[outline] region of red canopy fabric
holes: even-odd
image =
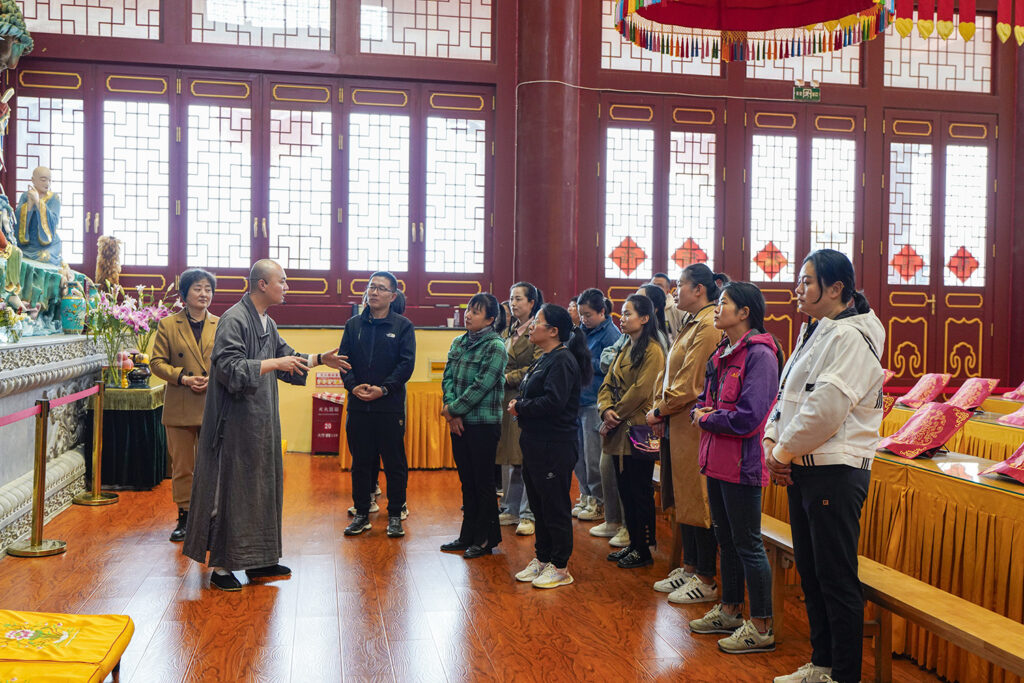
[[[871,0],[663,0],[637,9],[636,13],[647,19],[658,23],[692,28],[734,31],[766,31],[784,28],[792,28],[833,21],[873,8],[876,3]]]

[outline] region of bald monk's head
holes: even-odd
[[[288,289],[285,271],[278,263],[270,259],[262,259],[253,264],[249,277],[249,290],[254,303],[258,302],[257,307],[267,307],[284,303],[284,296]]]
[[[33,172],[31,181],[33,186],[42,198],[49,192],[52,178],[52,174],[50,169],[44,166],[38,166]]]

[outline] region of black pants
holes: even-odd
[[[557,568],[565,568],[573,550],[573,538],[570,491],[572,473],[579,455],[579,443],[576,438],[569,441],[549,441],[542,439],[531,439],[524,431],[520,437],[520,444],[523,454],[523,475],[528,499],[535,517],[535,546],[536,558],[543,563],[551,562]]]
[[[351,472],[353,501],[357,514],[368,515],[371,497],[376,485],[377,474],[382,464],[386,480],[388,504],[387,509],[389,516],[399,516],[406,501],[406,492],[408,476],[408,466],[404,444],[405,416],[399,413],[348,412],[346,423],[346,432],[348,445],[352,458]]]
[[[502,541],[498,517],[498,508],[494,484],[494,464],[497,446],[501,433],[501,424],[466,424],[462,435],[451,434],[453,455],[461,482],[463,513],[463,520],[458,541],[482,546],[493,547]]]
[[[805,597],[812,648],[812,664],[832,668],[832,678],[839,683],[857,682],[861,679],[864,600],[858,574],[857,553],[860,529],[859,518],[869,485],[870,471],[841,465],[819,466],[792,466],[793,485],[788,487],[789,508],[795,559]]]
[[[630,537],[630,548],[637,551],[642,558],[651,558],[650,546],[656,544],[655,527],[655,509],[652,480],[655,461],[651,459],[629,456],[614,456],[614,463],[619,492],[623,505],[623,514]]]
[[[681,530],[683,564],[695,566],[696,574],[714,578],[716,574],[717,544],[714,528],[706,528],[694,525],[680,524]]]

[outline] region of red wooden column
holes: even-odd
[[[538,80],[557,80],[574,84],[579,83],[581,3],[561,0],[520,0],[518,30],[518,82],[518,104],[516,148],[517,172],[514,278],[532,282],[542,289],[545,300],[564,305],[576,294],[577,206],[579,191],[579,94],[576,89],[553,83],[527,83]]]

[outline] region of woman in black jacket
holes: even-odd
[[[552,588],[572,583],[573,579],[566,567],[572,551],[572,537],[570,488],[573,469],[579,454],[577,423],[581,385],[589,383],[593,371],[588,347],[582,331],[573,327],[571,317],[566,309],[553,304],[545,304],[533,319],[529,340],[543,351],[521,382],[519,395],[509,403],[508,412],[518,418],[525,484],[536,518],[535,557],[515,578],[520,581],[531,582],[536,588]]]

